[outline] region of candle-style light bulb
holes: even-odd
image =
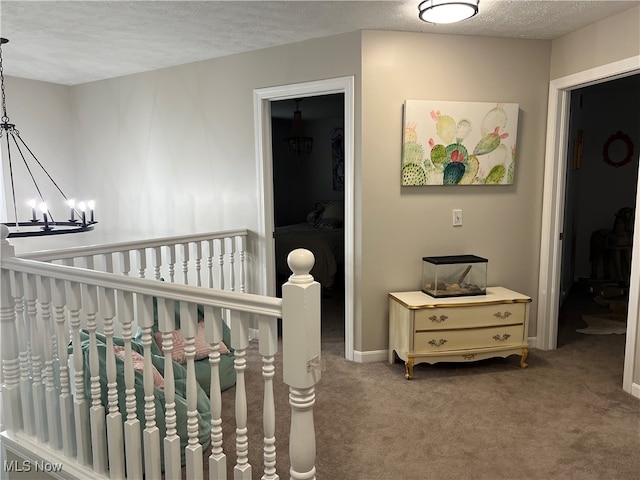
[[[73,199],[69,199],[67,202],[67,204],[70,208],[70,220],[71,222],[75,222],[75,200]]]
[[[39,206],[40,209],[43,215],[44,223],[44,230],[46,231],[51,230],[50,226],[49,225],[48,216],[47,212],[48,212],[47,206],[45,202],[41,202]]]
[[[32,221],[35,222],[37,221],[36,208],[36,201],[35,199],[31,199],[28,203],[31,208],[32,212]]]
[[[95,222],[94,217],[95,201],[93,200],[89,200],[87,203],[87,205],[90,211],[90,222],[93,223]]]
[[[86,206],[85,202],[80,202],[78,206],[81,212],[81,214],[83,226],[86,226]]]

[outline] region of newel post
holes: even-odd
[[[313,411],[315,400],[315,385],[320,379],[320,356],[321,352],[320,335],[320,309],[321,287],[309,273],[315,262],[313,254],[306,249],[296,249],[289,254],[287,261],[293,273],[283,287],[283,310],[282,314],[283,330],[283,380],[290,388],[291,419],[289,449],[291,466],[290,471],[291,479],[300,480],[316,479],[315,461],[316,455],[316,444]]]
[[[3,420],[8,431],[13,432],[22,429],[22,413],[20,393],[19,348],[16,324],[16,315],[11,287],[11,271],[2,268],[0,282],[0,366],[2,373],[2,398]],[[1,225],[0,238],[0,259],[7,259],[15,256],[15,249],[8,241],[9,230],[7,226]]]

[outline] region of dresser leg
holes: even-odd
[[[410,357],[405,363],[406,370],[405,377],[405,378],[409,380],[412,379],[413,375],[414,359]]]
[[[528,356],[528,347],[523,347],[522,350],[521,360],[520,364],[521,368],[527,368],[528,364],[527,365],[526,360]]]

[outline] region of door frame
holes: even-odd
[[[640,56],[636,56],[550,81],[548,109],[542,218],[536,342],[537,347],[545,350],[557,348],[557,342],[562,246],[561,236],[564,222],[566,168],[570,99],[572,90],[640,73]],[[640,308],[640,214],[636,214],[635,220],[632,258],[623,382],[623,389],[640,399],[640,384],[632,382],[636,375],[636,353],[639,349],[638,324]],[[640,187],[636,195],[636,212],[640,212]]]
[[[265,262],[261,281],[267,295],[275,295],[276,288],[274,224],[272,143],[271,120],[271,102],[290,99],[340,93],[344,94],[344,152],[345,174],[344,182],[345,196],[344,200],[345,302],[345,359],[354,361],[354,318],[355,304],[354,299],[355,257],[354,248],[355,222],[354,207],[355,187],[354,174],[355,170],[354,147],[354,76],[344,76],[330,79],[255,89],[254,93],[254,124],[260,212],[258,230],[261,255]]]

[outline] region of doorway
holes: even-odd
[[[632,249],[634,208],[638,181],[638,152],[633,143],[640,144],[640,113],[632,106],[640,103],[640,73],[572,90],[570,99],[565,196],[560,288],[560,311],[557,342],[558,346],[586,339],[585,335],[608,331],[620,335],[626,332],[626,312],[629,292],[630,254]],[[621,339],[615,342],[621,345],[625,342]]]
[[[258,253],[264,261],[263,277],[258,279],[267,295],[276,295],[276,272],[274,208],[273,173],[271,114],[272,103],[276,101],[335,94],[343,94],[344,110],[344,299],[344,355],[347,360],[354,360],[354,313],[355,309],[354,290],[355,255],[354,250],[355,223],[354,216],[354,193],[355,187],[354,172],[354,77],[350,76],[318,81],[264,88],[254,90],[254,107],[256,158],[258,175],[259,207],[262,214],[259,220],[258,231],[260,252]]]
[[[344,341],[344,149],[344,93],[271,101],[272,156],[275,254],[276,270],[276,295],[281,297],[281,288],[291,274],[287,262],[288,253],[297,248],[304,248],[314,253],[315,263],[311,273],[322,288],[322,345],[330,345],[339,351]]]
[[[543,202],[538,298],[537,332],[536,347],[543,349],[555,349],[557,345],[558,315],[560,300],[560,278],[563,242],[562,238],[564,217],[566,167],[570,98],[572,90],[640,73],[640,55],[551,81],[550,86]],[[638,340],[638,321],[640,306],[640,215],[636,215],[635,219],[627,318],[627,329],[623,383],[623,390],[640,398],[640,385],[633,380],[638,374],[635,360]],[[639,211],[640,196],[636,196],[635,210]]]

